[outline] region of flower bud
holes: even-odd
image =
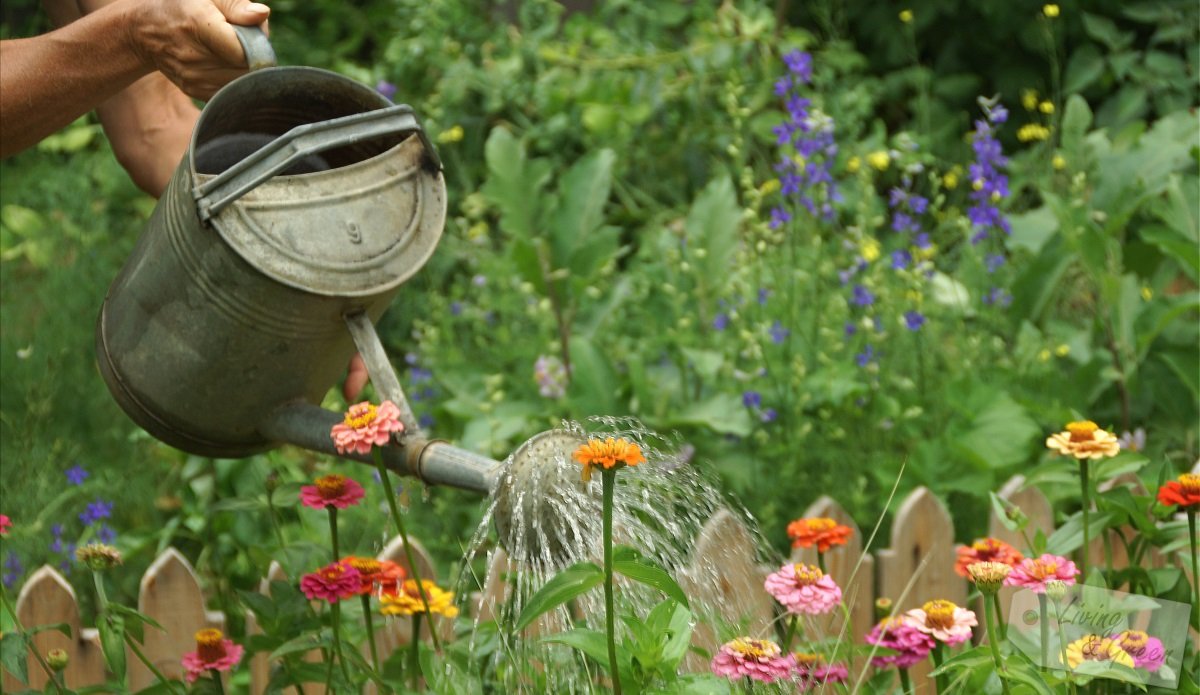
[[[874,606],[876,619],[878,621],[891,615],[893,608],[893,603],[891,599],[884,597],[876,599]]]
[[[1062,601],[1066,595],[1068,587],[1064,581],[1060,580],[1048,580],[1045,586],[1045,592],[1048,598],[1056,603]]]
[[[63,649],[51,649],[46,656],[46,660],[51,669],[57,672],[60,672],[66,669],[69,663],[69,656]]]
[[[87,565],[93,572],[102,572],[123,564],[122,554],[114,547],[108,545],[96,543],[90,543],[80,547],[76,551],[76,559],[81,563]]]

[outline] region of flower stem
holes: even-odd
[[[994,626],[999,621],[998,608],[986,596],[984,601],[986,629],[988,634],[988,640],[997,672],[1004,694],[1007,695],[1008,689],[1004,674],[1004,668],[1000,653],[997,630]]]
[[[931,651],[931,655],[935,670],[940,669],[945,659],[944,648],[944,644],[939,642]],[[947,690],[945,680],[945,674],[940,673],[935,676],[935,681],[936,691],[939,695],[943,695]]]
[[[373,666],[377,676],[380,674],[380,668],[375,633],[373,626],[373,618],[370,605],[370,598],[366,593],[360,596],[363,608],[363,612],[371,656]]]
[[[382,454],[379,448],[373,448],[373,457],[382,482],[392,518],[399,534],[403,538],[404,549],[409,571],[412,575],[416,585],[426,613],[430,614],[430,633],[436,651],[441,652],[440,639],[432,618],[429,601],[412,552],[411,546],[395,496],[395,492],[390,483],[389,474],[382,460]]]
[[[165,675],[148,659],[130,635],[126,632],[124,635],[124,640],[134,654],[139,660],[155,677],[159,683],[169,686],[168,691],[175,692],[175,682],[167,679]]]
[[[1193,605],[1193,626],[1200,632],[1200,543],[1198,543],[1197,526],[1197,511],[1192,506],[1187,509],[1191,558],[1193,589],[1194,596]]]
[[[328,514],[330,528],[332,548],[333,558],[333,563],[338,563],[340,559],[338,534],[337,529],[337,508],[331,505],[326,507]]]
[[[225,691],[220,673],[215,669],[210,669],[210,674],[214,682],[215,682],[216,690],[220,695],[224,695]]]
[[[1079,459],[1080,471],[1082,507],[1083,541],[1081,552],[1082,559],[1083,581],[1086,582],[1089,569],[1089,529],[1090,495],[1088,459]]]
[[[414,613],[411,618],[412,632],[410,644],[409,663],[408,667],[411,687],[414,691],[418,690],[420,673],[419,664],[419,639],[422,613]],[[431,619],[431,632],[433,627]]]
[[[818,567],[821,571],[823,575],[827,573],[825,563],[824,553],[818,550],[817,555],[817,561]]]
[[[784,640],[783,648],[783,652],[790,653],[791,644],[792,642],[797,628],[798,618],[797,614],[792,614],[788,626]]]
[[[603,526],[602,539],[604,552],[605,594],[607,648],[609,659],[609,666],[615,695],[622,694],[615,642],[615,620],[613,586],[612,529],[613,499],[616,469],[607,469],[602,472],[603,504]]]
[[[335,602],[331,604],[334,647],[336,658],[345,677],[349,682],[349,675],[347,666],[342,651],[342,645],[340,635],[340,603]]]
[[[28,645],[36,660],[55,686],[59,695],[65,695],[65,691],[56,675],[42,655],[34,646],[32,642],[32,637],[27,634],[15,609],[11,604],[5,587],[0,584],[0,602],[12,618],[16,631],[24,637],[23,641]]]
[[[901,683],[901,691],[903,695],[907,695],[913,692],[913,688],[911,680],[911,677],[907,668],[899,668],[899,676]]]
[[[998,592],[992,594],[990,600],[994,606],[997,629],[1000,635],[1001,639],[1007,639],[1007,629],[1004,621]]]
[[[1044,669],[1049,668],[1049,630],[1047,604],[1047,597],[1044,592],[1037,594],[1039,606],[1041,661],[1040,666]]]

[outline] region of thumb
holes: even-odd
[[[253,26],[263,24],[269,16],[270,8],[266,5],[248,0],[213,0],[213,4],[219,9],[229,23],[247,26]]]

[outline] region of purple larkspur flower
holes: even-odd
[[[463,309],[463,304],[459,301],[453,301],[450,306],[450,312],[452,316],[461,316]]]
[[[782,344],[790,335],[790,330],[784,327],[780,321],[776,320],[769,330],[769,332],[772,342],[776,344]]]
[[[1011,225],[997,205],[1009,196],[1008,177],[1002,172],[1009,162],[1002,152],[1001,144],[996,138],[993,126],[1005,122],[1008,113],[999,105],[989,105],[981,101],[988,118],[976,120],[972,148],[976,158],[968,168],[972,191],[970,195],[973,205],[967,210],[967,216],[976,229],[971,238],[972,244],[977,244],[988,238],[991,230],[995,229],[1007,234],[1011,232]]]
[[[812,80],[812,57],[805,52],[791,51],[783,57],[791,75],[775,83],[776,95],[783,99],[786,120],[771,129],[781,151],[775,170],[779,175],[782,196],[793,201],[813,216],[829,220],[834,219],[835,211],[831,203],[842,200],[830,169],[838,151],[834,135],[834,119],[813,108],[812,100],[797,92]],[[770,225],[774,230],[791,218],[784,218],[784,213],[773,210]]]
[[[858,353],[855,358],[856,364],[860,367],[865,367],[877,359],[877,354],[872,345],[871,344],[867,344],[862,352]]]
[[[923,326],[926,321],[926,317],[918,311],[910,310],[904,313],[904,317],[905,327],[910,331],[916,332]]]
[[[928,207],[928,199],[919,195],[911,195],[908,200],[910,208],[914,213],[919,215],[925,213]]]
[[[914,237],[913,244],[919,249],[924,250],[931,247],[930,237],[928,233],[922,232]]]
[[[769,226],[772,229],[777,229],[787,223],[792,219],[791,214],[785,209],[779,206],[771,208],[771,216]]]
[[[757,301],[759,305],[765,305],[767,302],[771,294],[770,290],[766,288],[759,288],[757,294]]]
[[[86,506],[85,511],[79,514],[79,519],[85,526],[89,526],[103,519],[111,518],[114,503],[110,501],[105,501],[98,498],[95,501],[90,503]]]
[[[111,544],[116,538],[116,532],[106,524],[102,524],[100,529],[97,533],[97,538],[101,544]]]
[[[425,429],[431,429],[435,426],[436,422],[435,418],[431,414],[428,413],[421,415],[418,421],[419,426]]]
[[[6,558],[4,564],[5,571],[2,578],[3,583],[6,588],[12,589],[24,574],[24,567],[19,558],[15,553],[9,553]]]
[[[761,421],[765,423],[771,423],[777,419],[778,415],[777,411],[773,408],[765,408],[759,415]]]
[[[390,100],[395,96],[397,89],[395,85],[385,80],[379,80],[376,85],[376,91],[386,98]]]
[[[1005,264],[1006,260],[1002,254],[988,254],[985,258],[985,266],[988,273],[993,273]]]
[[[760,406],[762,401],[761,395],[759,392],[752,390],[748,390],[743,393],[742,397],[742,401],[745,407],[750,408],[756,408]]]
[[[854,285],[851,302],[858,306],[869,306],[873,304],[875,300],[875,296],[862,285]]]
[[[77,463],[73,467],[68,469],[65,473],[69,484],[76,486],[82,485],[89,476],[89,473],[80,465]]]
[[[794,75],[802,82],[807,83],[811,82],[813,62],[812,57],[809,53],[797,50],[794,50],[784,54],[783,59],[789,71]]]
[[[910,252],[905,249],[897,249],[891,253],[891,267],[895,270],[903,270],[908,268],[912,262],[912,257]]]
[[[724,313],[717,313],[711,324],[714,330],[719,331],[723,331],[729,326],[730,320],[728,314]]]
[[[432,371],[428,369],[414,365],[409,370],[409,379],[411,384],[416,385],[430,381],[432,378]]]
[[[1010,305],[1012,301],[1012,296],[1009,292],[1002,288],[997,287],[993,287],[982,298],[982,303],[986,305],[996,305],[1006,307]]]
[[[857,326],[852,322],[846,322],[844,325],[844,334],[846,337],[850,337],[856,334],[857,330]]]

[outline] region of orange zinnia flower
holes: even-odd
[[[850,527],[838,524],[832,518],[803,518],[792,521],[787,528],[788,536],[793,539],[793,548],[806,548],[811,547],[815,544],[821,553],[827,552],[831,547],[845,545],[852,531]]]
[[[977,540],[970,546],[963,545],[957,548],[957,556],[955,571],[958,575],[965,578],[969,576],[968,567],[972,564],[979,562],[998,562],[1012,567],[1021,562],[1023,555],[1014,547],[995,538],[990,537]]]
[[[615,439],[610,437],[605,439],[594,438],[582,445],[574,452],[573,457],[577,462],[583,465],[582,480],[586,481],[590,480],[592,468],[598,466],[608,469],[618,468],[644,463],[645,459],[637,445],[622,438]]]
[[[1118,438],[1112,433],[1102,429],[1093,421],[1079,421],[1066,424],[1066,431],[1051,435],[1046,441],[1046,446],[1057,453],[1072,456],[1078,459],[1097,459],[1116,456],[1121,452]]]
[[[1167,506],[1174,505],[1187,509],[1200,506],[1200,474],[1185,473],[1179,476],[1176,481],[1169,481],[1159,489],[1157,498],[1160,503]]]

